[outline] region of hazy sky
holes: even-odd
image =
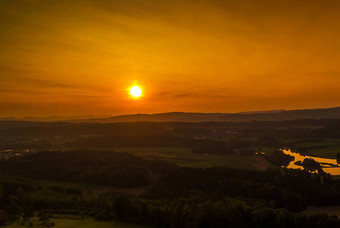
[[[175,111],[206,112],[232,112],[256,110],[289,109],[340,106],[340,0],[279,0],[177,1],[87,0],[72,1],[68,0],[0,0],[0,116],[42,116],[65,115],[113,115],[127,113],[149,113]],[[127,89],[135,83],[143,88],[144,97],[132,100]]]

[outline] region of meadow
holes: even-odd
[[[118,152],[124,152],[129,153],[149,159],[157,159],[161,160],[166,161],[173,164],[184,167],[200,168],[219,167],[223,167],[243,169],[258,169],[262,170],[271,167],[271,164],[267,160],[262,157],[252,156],[242,156],[234,154],[219,155],[209,154],[192,153],[191,148],[181,147],[118,147],[113,149],[113,151]]]
[[[333,215],[340,217],[340,206],[330,206],[326,207],[309,207],[303,212],[310,214],[323,214],[323,213],[328,215],[329,216],[335,216]]]
[[[65,215],[59,215],[58,218],[53,218],[49,220],[55,224],[54,228],[55,227],[60,228],[71,228],[75,227],[88,228],[145,228],[146,226],[139,225],[135,224],[126,223],[113,221],[101,221],[90,218],[80,219],[79,216]],[[35,217],[31,219],[33,226],[31,226],[28,224],[22,225],[20,220],[10,225],[5,226],[5,227],[10,228],[23,228],[27,227],[40,228],[42,227],[41,222],[40,222],[38,217]]]
[[[324,140],[314,141],[307,141],[302,143],[296,144],[296,146],[304,148],[308,149],[307,150],[306,154],[312,156],[314,156],[326,158],[336,158],[338,152],[339,154],[340,152],[340,139],[322,139]]]

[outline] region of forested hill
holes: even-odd
[[[262,121],[280,121],[285,120],[308,119],[340,119],[340,106],[335,108],[321,109],[313,109],[291,110],[283,110],[260,112],[231,113],[196,113],[176,112],[153,114],[139,114],[125,115],[115,116],[107,118],[102,118],[76,119],[70,121],[74,122],[132,122],[139,121],[162,122],[192,122],[215,121],[255,121],[253,120]]]
[[[209,113],[187,112],[174,112],[150,114],[138,114],[120,115],[108,117],[80,116],[72,117],[63,116],[29,117],[18,118],[12,117],[0,117],[0,121],[30,121],[39,122],[62,121],[79,123],[84,122],[106,123],[119,122],[139,122],[143,121],[152,122],[208,122],[212,121],[217,122],[231,122],[254,121],[281,121],[288,120],[311,119],[340,119],[340,107],[333,107],[335,108],[288,110],[257,111],[251,112],[227,113]]]

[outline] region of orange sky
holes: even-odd
[[[232,112],[258,110],[292,109],[340,106],[340,0],[278,0],[188,1],[180,0],[176,1],[88,0],[34,0],[26,1],[0,0],[0,116],[21,116],[114,115],[128,113],[149,113],[175,111],[206,112]],[[144,96],[139,99],[130,99],[127,89],[135,83],[142,87]]]

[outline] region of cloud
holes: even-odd
[[[201,89],[195,88],[195,89],[188,87],[188,89],[186,90],[177,90],[167,91],[157,92],[152,94],[153,100],[160,100],[167,99],[165,100],[180,99],[208,99],[206,98],[215,99],[232,99],[235,97],[229,88],[223,88],[205,89]]]

